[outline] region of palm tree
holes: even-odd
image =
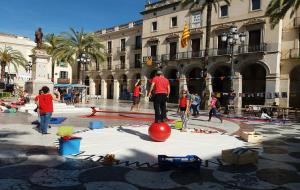
[[[279,22],[282,18],[284,18],[288,11],[291,9],[290,17],[292,17],[300,6],[300,0],[271,0],[267,8],[266,15],[270,17],[270,22],[272,27],[275,27]]]
[[[1,78],[0,77],[1,82],[4,82],[5,72],[5,67],[11,65],[14,67],[16,72],[18,72],[18,67],[21,66],[25,68],[26,63],[27,65],[27,61],[19,50],[15,50],[11,47],[9,47],[5,46],[4,48],[0,48],[0,52]]]
[[[204,62],[204,66],[205,68],[208,64],[209,53],[209,49],[211,34],[211,26],[212,8],[214,7],[216,12],[219,5],[219,0],[182,0],[181,2],[183,6],[191,5],[190,9],[198,5],[199,6],[201,11],[202,11],[207,7],[206,26],[206,34],[205,45]],[[223,0],[227,3],[226,4],[230,5],[230,1],[232,0]]]
[[[93,33],[85,33],[82,28],[80,31],[77,31],[72,28],[70,28],[70,32],[63,33],[59,36],[62,38],[58,40],[57,48],[53,50],[53,54],[55,58],[59,60],[63,60],[69,63],[73,63],[75,64],[78,58],[83,54],[87,55],[91,60],[92,61],[99,63],[103,62],[105,60],[104,45],[101,43],[99,38]],[[77,62],[77,77],[79,78],[80,74],[81,64]]]
[[[62,60],[58,60],[60,59],[55,56],[54,52],[58,47],[59,42],[63,39],[61,36],[57,36],[52,33],[53,34],[50,34],[46,35],[45,40],[46,43],[44,43],[42,48],[44,48],[47,52],[48,54],[52,56],[52,74],[51,78],[54,79],[54,68],[55,64],[60,63],[58,62]]]

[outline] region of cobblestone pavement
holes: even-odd
[[[37,190],[84,189],[88,190],[101,189],[143,190],[160,189],[183,189],[214,189],[289,189],[296,190],[300,189],[300,123],[279,123],[248,121],[234,121],[227,119],[222,125],[217,119],[207,123],[205,115],[190,121],[190,127],[212,128],[222,129],[233,135],[240,129],[255,130],[263,135],[263,143],[255,146],[262,149],[258,163],[254,165],[236,166],[222,166],[210,163],[207,168],[203,166],[200,170],[159,170],[156,166],[138,165],[124,162],[111,166],[104,165],[93,157],[62,157],[57,154],[57,150],[54,143],[57,139],[56,133],[57,128],[54,124],[50,130],[51,135],[40,135],[31,124],[35,117],[23,113],[9,114],[0,113],[0,190]],[[86,129],[90,120],[80,118],[76,115],[64,115],[69,118],[62,124],[76,126],[76,130]],[[142,122],[109,120],[104,121],[109,125],[126,125],[138,124]],[[170,113],[171,117],[178,118]]]

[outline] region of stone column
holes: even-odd
[[[107,81],[106,83],[105,79],[101,79],[101,95],[103,99],[107,99]]]
[[[50,63],[51,56],[47,54],[46,50],[41,50],[37,49],[36,51],[35,49],[33,55],[29,55],[32,59],[32,80],[27,82],[26,81],[25,88],[29,94],[36,95],[37,95],[40,89],[44,86],[48,86],[51,92],[53,92],[53,82],[51,82],[51,74],[52,76],[51,67],[51,61]]]
[[[91,78],[89,80],[89,93],[92,97],[93,96],[96,94],[96,89],[94,80]]]
[[[186,77],[185,74],[181,74],[180,76],[179,83],[179,95],[180,93],[184,88],[184,90],[188,90]]]
[[[116,79],[114,79],[114,92],[113,99],[118,100],[120,96],[120,85],[118,80]]]
[[[277,102],[275,103],[279,104],[279,98],[275,98],[274,96],[274,92],[280,92],[280,75],[278,74],[271,74],[267,76],[266,77],[266,92],[265,103],[266,105],[270,105],[274,102]],[[271,98],[268,97],[268,93],[270,93],[272,94]]]
[[[212,79],[212,75],[209,73],[207,73],[207,76],[205,80],[206,80],[206,86],[205,91],[206,95],[203,101],[205,101],[204,103],[205,107],[203,108],[207,109],[208,109],[208,108],[210,105],[211,95],[213,92]]]
[[[289,103],[290,87],[290,79],[288,74],[284,74],[286,75],[281,75],[280,80],[280,87],[281,85],[280,90],[281,90],[280,93],[282,92],[286,92],[287,93],[287,97],[286,98],[282,98],[281,95],[279,96],[281,97],[280,100],[279,105],[283,107],[289,107]]]
[[[235,72],[235,76],[233,80],[233,89],[236,94],[236,96],[234,100],[234,104],[235,108],[241,108],[242,106],[242,97],[239,96],[240,93],[242,93],[242,76],[239,72]]]

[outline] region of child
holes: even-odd
[[[138,81],[135,85],[133,92],[133,105],[131,107],[130,111],[134,111],[133,110],[136,106],[138,111],[139,110],[140,96],[142,95],[141,90],[141,82],[139,79]]]
[[[261,115],[261,119],[271,120],[273,118],[271,117],[267,114],[267,110],[268,109],[264,108],[262,110],[261,108],[262,114]]]
[[[181,95],[180,99],[179,97],[179,102],[178,113],[180,114],[182,123],[182,131],[187,131],[187,124],[189,115],[190,105],[190,99],[187,95],[187,91],[186,90],[182,90]]]

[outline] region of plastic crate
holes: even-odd
[[[202,161],[198,156],[194,155],[189,155],[180,157],[176,156],[170,156],[162,155],[158,155],[158,164],[161,169],[181,168],[189,168],[200,169],[202,162]]]
[[[104,122],[100,121],[91,121],[89,124],[89,128],[92,129],[100,129],[104,128]]]
[[[80,144],[81,138],[79,137],[73,137],[65,138],[61,137],[59,141],[59,151],[60,155],[69,155],[78,154],[80,151]]]
[[[49,124],[60,124],[67,119],[65,118],[67,117],[54,117],[50,119]]]

